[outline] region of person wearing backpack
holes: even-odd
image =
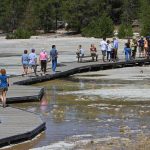
[[[142,36],[141,38],[138,42],[139,50],[139,57],[144,57],[144,40]]]

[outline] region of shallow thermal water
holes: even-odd
[[[120,146],[125,148],[123,149],[130,149],[130,144],[132,145],[136,144],[139,137],[150,138],[150,97],[149,93],[150,85],[147,79],[136,81],[137,80],[131,81],[124,80],[126,81],[119,80],[117,81],[105,79],[106,80],[93,80],[75,79],[71,77],[66,79],[55,80],[35,85],[38,86],[44,86],[46,89],[46,94],[43,98],[41,102],[36,102],[20,104],[15,104],[12,106],[21,108],[41,115],[46,124],[47,129],[41,136],[34,140],[23,144],[19,146],[14,146],[14,149],[20,149],[24,150],[32,148],[36,148],[40,147],[39,150],[46,149],[54,150],[58,150],[81,149],[79,148],[87,149],[91,146],[91,150],[96,145],[100,150],[104,145],[105,149],[110,146],[116,149]],[[91,145],[87,148],[85,148],[88,143]]]

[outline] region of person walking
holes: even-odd
[[[32,68],[33,69],[36,76],[37,76],[37,56],[35,52],[35,49],[31,49],[31,53],[29,55],[29,61],[30,73],[32,72]]]
[[[45,75],[47,66],[48,56],[48,55],[45,49],[43,48],[41,52],[40,51],[39,60],[41,67],[42,74],[40,75]]]
[[[100,48],[102,52],[102,58],[103,62],[105,62],[105,58],[107,49],[107,45],[106,38],[102,38],[104,39],[100,42]]]
[[[23,72],[22,76],[27,75],[28,71],[29,62],[29,58],[28,51],[26,50],[24,50],[24,54],[22,54],[21,60],[23,68]]]
[[[5,69],[1,69],[0,72],[1,72],[0,79],[0,89],[1,93],[0,97],[2,102],[2,106],[5,107],[6,107],[6,95],[8,90],[9,82],[9,77],[10,76],[6,75],[6,70]]]
[[[57,65],[57,61],[58,53],[55,45],[52,45],[52,49],[50,51],[50,58],[52,62],[52,69],[53,73],[55,73]]]

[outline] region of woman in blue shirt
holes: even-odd
[[[0,97],[2,102],[3,107],[6,107],[6,94],[8,90],[9,83],[9,79],[7,75],[6,74],[6,70],[5,69],[1,69],[0,73],[1,71],[0,80],[0,89],[1,93]]]
[[[26,50],[24,50],[24,53],[21,58],[22,63],[23,67],[23,69],[24,71],[22,75],[24,75],[25,72],[25,75],[27,75],[28,71],[29,61],[29,57],[27,53],[29,52]]]

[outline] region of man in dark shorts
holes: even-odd
[[[139,50],[139,57],[144,57],[144,40],[142,36],[141,38],[138,42]]]

